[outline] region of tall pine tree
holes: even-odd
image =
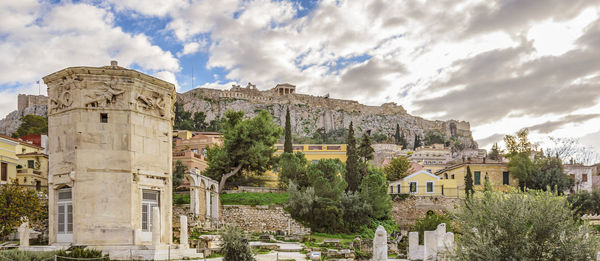
[[[361,176],[360,171],[361,170],[360,165],[359,158],[356,145],[356,141],[354,136],[353,123],[351,122],[349,127],[347,139],[347,150],[346,173],[346,180],[348,184],[347,191],[358,191],[361,183],[360,176]]]
[[[290,117],[289,106],[286,111],[285,130],[284,152],[285,153],[293,153],[292,137],[291,126],[291,122]]]
[[[464,179],[465,187],[465,192],[466,198],[470,198],[474,193],[473,182],[472,172],[471,174],[470,166],[467,166],[467,174],[466,174]]]

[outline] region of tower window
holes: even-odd
[[[106,113],[100,113],[100,122],[103,123],[107,123],[108,121],[108,114]]]

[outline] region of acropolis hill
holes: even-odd
[[[380,133],[393,136],[397,123],[406,136],[410,147],[414,141],[415,133],[421,136],[430,129],[437,129],[441,131],[448,137],[454,137],[467,147],[471,147],[475,145],[473,141],[469,123],[464,121],[449,120],[445,121],[433,121],[410,115],[403,107],[394,103],[386,103],[380,106],[367,106],[352,100],[345,100],[297,93],[295,85],[287,84],[279,84],[274,88],[263,91],[257,89],[255,85],[249,84],[245,87],[235,85],[229,90],[198,88],[177,95],[177,101],[183,104],[185,110],[193,112],[204,112],[206,116],[206,122],[222,117],[227,110],[242,110],[248,116],[254,116],[258,110],[268,110],[283,127],[285,118],[285,109],[289,104],[294,134],[301,136],[310,136],[319,129],[330,130],[345,128],[353,121],[357,135],[370,130],[371,134]],[[18,110],[11,113],[4,119],[0,121],[0,133],[10,134],[16,130],[20,124],[19,117],[28,114],[47,116],[47,100],[46,96],[24,95],[19,95],[18,102]]]
[[[300,136],[310,136],[317,130],[322,128],[326,131],[348,127],[351,121],[353,122],[357,133],[361,134],[370,130],[371,134],[380,133],[392,136],[398,123],[411,145],[414,140],[415,133],[422,137],[425,132],[431,129],[437,129],[441,131],[448,137],[453,137],[459,140],[467,147],[473,146],[473,144],[469,122],[452,120],[444,121],[432,121],[409,115],[403,107],[394,103],[386,103],[380,106],[367,106],[352,100],[344,100],[297,93],[294,85],[288,84],[280,84],[269,90],[262,91],[257,89],[255,85],[249,83],[245,88],[235,84],[230,90],[199,88],[178,95],[178,101],[183,104],[185,110],[195,112],[203,111],[206,115],[207,122],[216,118],[222,117],[227,110],[243,110],[247,116],[252,116],[259,110],[268,110],[282,126],[284,125],[286,108],[289,104],[293,132]]]

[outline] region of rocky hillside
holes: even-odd
[[[204,112],[206,116],[206,123],[222,117],[227,110],[243,110],[248,117],[252,117],[260,110],[269,111],[280,124],[284,125],[286,108],[290,107],[292,130],[296,136],[308,137],[319,130],[330,131],[346,128],[353,121],[356,133],[361,134],[368,131],[372,134],[382,134],[392,137],[398,123],[411,148],[416,134],[422,137],[429,130],[439,130],[448,138],[452,138],[455,142],[459,142],[466,147],[476,147],[471,134],[470,126],[468,122],[452,120],[444,121],[432,121],[408,114],[403,107],[392,103],[384,104],[380,106],[366,106],[355,101],[343,100],[294,93],[281,95],[274,89],[267,91],[259,91],[254,88],[242,88],[238,86],[226,91],[199,88],[178,95],[177,99],[183,106],[186,111],[197,112]],[[46,100],[27,96],[19,97],[19,110],[11,112],[5,119],[0,120],[0,133],[9,135],[17,129],[20,123],[19,118],[24,115],[31,114],[46,116],[47,112]]]
[[[223,91],[211,89],[196,89],[178,95],[178,100],[183,106],[186,111],[199,112],[205,112],[207,122],[222,117],[227,110],[243,110],[247,116],[253,116],[260,110],[268,110],[280,124],[284,126],[286,109],[289,105],[293,133],[299,136],[310,136],[319,129],[329,131],[348,127],[351,121],[354,125],[356,134],[361,134],[368,131],[372,134],[384,134],[391,137],[395,132],[397,123],[407,138],[410,148],[413,144],[415,134],[422,138],[427,131],[435,129],[440,130],[445,136],[461,143],[466,147],[477,147],[472,138],[469,122],[452,120],[444,121],[433,121],[410,115],[402,107],[392,103],[385,104],[381,106],[368,106],[360,104],[355,101],[341,100],[293,93],[291,94],[279,95],[274,91],[260,91],[243,88],[235,87],[228,91]]]

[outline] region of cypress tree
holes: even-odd
[[[358,191],[360,184],[360,165],[356,145],[356,141],[354,136],[353,123],[351,122],[349,127],[347,139],[347,151],[346,156],[347,154],[346,169],[346,180],[348,184],[347,191]]]
[[[401,144],[401,139],[400,135],[399,124],[397,124],[396,127],[396,131],[394,136],[395,140],[396,145]]]
[[[422,145],[421,142],[420,138],[417,133],[416,135],[415,133],[414,145],[414,149],[418,148],[419,147]]]
[[[407,143],[406,137],[405,136],[403,131],[400,138],[400,144],[402,147],[402,149],[406,149],[408,148]]]
[[[470,166],[467,166],[467,173],[465,176],[464,180],[465,186],[465,190],[466,198],[470,198],[474,193],[473,182],[472,172],[471,174]]]
[[[289,106],[286,111],[285,130],[284,152],[285,153],[293,153],[292,137],[291,128],[291,122],[290,117]]]

